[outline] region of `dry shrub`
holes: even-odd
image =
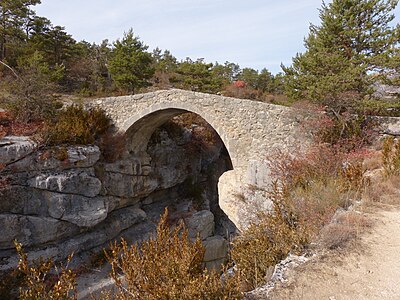
[[[400,173],[400,142],[398,139],[397,141],[392,137],[388,137],[383,141],[382,155],[383,167],[385,172],[387,176],[395,175],[399,175]]]
[[[261,92],[249,86],[239,87],[241,86],[236,86],[232,84],[225,87],[223,93],[222,91],[223,96],[238,98],[243,99],[257,99],[260,93]]]
[[[16,242],[14,243],[19,256],[18,269],[23,277],[23,283],[19,290],[19,299],[26,300],[48,299],[53,300],[77,300],[76,281],[76,274],[66,267],[57,268],[51,259],[45,260],[41,259],[33,263],[33,265],[29,264],[27,256],[22,249],[22,245]],[[73,258],[70,255],[68,262]],[[55,270],[55,274],[51,272]]]
[[[37,121],[23,122],[19,120],[14,118],[9,112],[5,111],[6,112],[0,112],[0,139],[6,135],[25,136],[29,136],[33,135],[41,130],[43,126],[43,121]]]
[[[326,181],[315,181],[309,186],[307,190],[299,188],[291,192],[289,199],[293,206],[298,217],[306,222],[311,234],[315,237],[318,232],[325,224],[329,223],[336,210],[341,207],[346,208],[350,205],[350,192],[343,192],[343,191],[335,180],[333,179]]]
[[[124,240],[119,244],[114,243],[111,247],[112,254],[107,257],[112,267],[111,277],[115,280],[117,292],[113,295],[112,299],[203,299],[239,299],[243,297],[240,291],[239,277],[226,275],[223,283],[215,271],[206,271],[203,267],[204,248],[198,238],[194,243],[189,240],[187,231],[182,223],[171,230],[167,224],[167,210],[159,222],[156,236],[138,245],[129,246]]]
[[[285,188],[279,188],[276,182],[271,197],[273,205],[273,212],[259,215],[259,222],[252,224],[246,229],[234,240],[232,245],[231,256],[237,267],[247,290],[253,289],[269,280],[266,276],[270,267],[273,266],[285,257],[292,251],[300,251],[307,243],[309,238],[309,234],[307,229],[302,221],[298,219],[287,199],[289,191]]]
[[[109,162],[107,163],[112,163],[122,158],[124,152],[126,148],[126,138],[124,133],[114,133],[106,132],[101,138],[99,144],[104,161]]]
[[[362,162],[369,153],[363,152],[354,152],[346,153],[340,148],[326,144],[322,144],[310,148],[305,154],[298,151],[291,154],[280,151],[278,151],[269,158],[269,165],[272,175],[286,185],[292,191],[298,188],[309,190],[313,182],[327,183],[330,181],[335,180],[345,188],[350,189],[359,189],[364,183],[364,172]]]
[[[271,191],[267,193],[267,198],[272,200],[273,208],[271,214],[261,214],[258,223],[250,225],[233,243],[232,258],[236,264],[248,288],[254,288],[267,280],[268,269],[286,256],[289,252],[301,250],[309,241],[317,236],[322,227],[329,223],[339,208],[347,208],[353,200],[358,198],[366,183],[362,163],[365,153],[346,153],[339,148],[326,145],[319,145],[304,153],[288,154],[280,152],[270,157],[269,166],[273,176],[277,179]],[[341,228],[344,234],[338,238],[338,243],[352,236],[353,229],[349,224],[333,225],[326,230]]]
[[[364,115],[357,116],[346,113],[338,115],[330,115],[326,114],[316,118],[310,119],[309,124],[305,124],[310,128],[314,128],[314,140],[318,143],[327,143],[342,149],[342,151],[351,151],[361,149],[367,145],[370,145],[374,140],[376,136],[376,132],[373,130],[376,125],[372,119],[367,119]]]
[[[211,146],[215,144],[219,138],[218,134],[214,129],[208,122],[198,115],[194,113],[184,113],[172,119],[172,122],[178,125],[182,128],[190,129],[192,132],[192,144],[194,144],[198,147],[206,147]]]
[[[363,162],[363,166],[364,170],[369,171],[373,171],[381,168],[382,166],[382,155],[380,151],[370,151],[369,155],[365,158]]]
[[[320,234],[321,238],[320,239],[320,243],[326,248],[331,249],[335,249],[344,247],[348,242],[356,237],[356,231],[353,227],[343,224],[335,223],[331,223],[326,226],[322,229]]]
[[[348,211],[339,214],[334,223],[329,224],[322,229],[319,236],[320,243],[326,248],[331,249],[344,248],[349,242],[354,240],[357,236],[367,228],[370,228],[372,225],[372,221],[360,213],[352,211]]]
[[[384,178],[378,178],[372,182],[365,192],[364,197],[365,200],[370,203],[380,203],[387,204],[396,205],[400,204],[400,187],[399,189],[400,175],[394,175]]]
[[[87,110],[81,105],[71,105],[58,113],[56,120],[48,121],[43,132],[45,143],[48,145],[73,144],[92,144],[103,134],[110,128],[111,120],[101,108],[91,108]]]

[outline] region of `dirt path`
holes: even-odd
[[[271,293],[269,299],[327,299],[331,300],[352,299],[400,299],[400,208],[381,209],[370,216],[376,221],[370,232],[362,235],[360,244],[339,255],[333,253],[313,259],[287,273],[288,282],[284,283],[279,283]],[[261,296],[258,299],[268,299]]]

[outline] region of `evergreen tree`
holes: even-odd
[[[400,34],[400,27],[391,28],[390,23],[394,18],[392,12],[399,0],[334,0],[329,4],[323,3],[320,13],[321,25],[311,25],[309,35],[305,40],[306,53],[298,54],[293,59],[293,63],[291,67],[282,66],[286,76],[285,80],[287,95],[295,99],[304,98],[318,102],[328,106],[337,113],[349,108],[365,95],[371,92],[370,87],[373,79],[378,78],[370,75],[373,71],[382,73],[390,66],[391,57],[398,46]]]
[[[223,65],[216,62],[213,68],[212,69],[212,75],[216,77],[223,81],[224,85],[227,85],[233,82],[237,77],[240,72],[240,66],[237,64],[226,61]]]
[[[241,72],[239,73],[237,77],[238,79],[243,81],[249,86],[255,89],[257,88],[258,80],[259,75],[257,70],[250,68],[243,68]]]
[[[22,41],[26,38],[24,30],[24,25],[28,23],[33,13],[29,6],[32,6],[38,4],[42,1],[38,0],[1,0],[0,3],[0,60],[4,60],[9,57],[9,53],[8,53],[11,49],[15,50],[15,44],[11,47],[12,44],[19,41]]]
[[[109,61],[109,69],[112,77],[117,87],[127,91],[133,93],[138,89],[149,85],[149,80],[155,72],[152,66],[153,61],[151,54],[147,52],[148,46],[144,45],[138,38],[134,36],[133,29],[130,29],[124,36],[122,40],[117,40],[114,44],[114,48],[112,52],[112,55]]]
[[[210,93],[214,93],[218,92],[221,88],[223,83],[221,79],[213,76],[212,72],[213,64],[211,63],[205,63],[203,59],[198,59],[194,61],[188,58],[180,63],[179,64],[176,72],[177,76],[171,80],[180,88],[194,91]]]
[[[273,93],[275,91],[274,84],[274,76],[265,68],[261,70],[261,71],[258,75],[258,77],[256,83],[256,88],[262,92],[265,93],[265,92],[269,93]]]

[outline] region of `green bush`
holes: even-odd
[[[48,120],[43,133],[44,141],[46,145],[55,146],[53,145],[70,144],[74,145],[77,144],[92,144],[111,127],[111,120],[101,108],[91,108],[87,110],[81,105],[72,105],[58,112],[58,113],[54,120]]]

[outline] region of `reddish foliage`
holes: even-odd
[[[111,163],[116,161],[121,158],[126,148],[126,138],[124,134],[122,133],[117,133],[113,134],[108,132],[109,133],[106,133],[101,137],[99,147],[100,145],[101,152],[105,161]]]
[[[1,138],[7,135],[24,136],[30,136],[38,132],[43,126],[43,122],[39,121],[24,123],[26,122],[16,121],[8,112],[2,111],[4,112],[0,112],[0,138]]]
[[[242,88],[246,87],[246,82],[241,80],[238,80],[233,82],[233,86],[237,87],[238,88]]]

